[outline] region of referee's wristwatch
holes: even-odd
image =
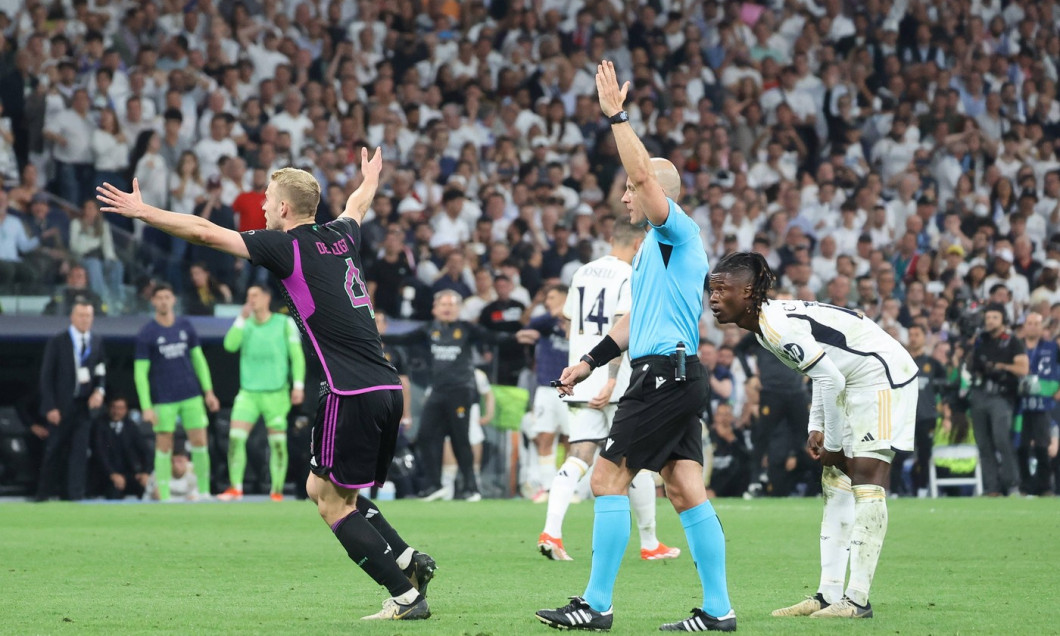
[[[608,118],[610,125],[614,125],[629,122],[629,117],[627,112],[623,110],[613,115]]]

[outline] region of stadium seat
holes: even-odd
[[[240,315],[244,305],[232,303],[220,303],[214,306],[214,317],[219,318],[234,318]]]
[[[43,295],[5,295],[0,297],[0,305],[5,313],[10,314],[38,315],[42,314],[49,301],[51,300],[51,296]]]
[[[977,446],[973,444],[961,444],[948,446],[938,446],[933,449],[929,470],[929,490],[931,498],[937,498],[939,486],[966,486],[970,485],[974,487],[974,493],[977,497],[983,493],[981,469],[981,465]],[[949,460],[959,460],[976,459],[974,472],[970,474],[945,477],[938,477],[935,462],[940,459]]]
[[[6,407],[0,407],[0,494],[21,494],[34,483],[35,477],[31,472],[29,451],[26,442],[27,429],[21,421],[14,408]]]

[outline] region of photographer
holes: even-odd
[[[969,357],[968,370],[973,378],[969,393],[970,413],[982,468],[984,492],[991,496],[1018,493],[1018,479],[1016,457],[1012,442],[1013,415],[1019,379],[1028,374],[1029,363],[1024,344],[1008,332],[1005,306],[990,303],[983,312],[983,331],[973,341]]]

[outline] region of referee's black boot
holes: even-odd
[[[613,611],[609,608],[605,613],[594,610],[582,597],[570,597],[571,602],[567,605],[554,610],[544,609],[536,612],[536,617],[542,622],[551,627],[564,630],[610,631],[613,620]]]
[[[731,610],[725,615],[721,617],[714,617],[699,608],[693,608],[692,616],[681,621],[663,624],[659,631],[697,632],[708,631],[716,631],[731,632],[736,631],[736,619],[735,612]]]

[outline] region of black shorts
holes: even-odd
[[[631,361],[632,372],[629,387],[619,402],[613,424],[601,456],[619,465],[624,457],[629,470],[646,469],[659,472],[669,460],[688,459],[703,464],[702,431],[699,415],[707,397],[707,381],[702,367],[693,355],[686,359],[686,380],[682,382],[675,381],[674,363],[667,356],[647,356]]]
[[[347,488],[366,488],[384,483],[393,458],[403,410],[402,390],[379,390],[352,396],[343,396],[327,393],[320,397],[316,419],[312,433],[311,452],[311,468],[314,474],[329,479],[339,486]]]

